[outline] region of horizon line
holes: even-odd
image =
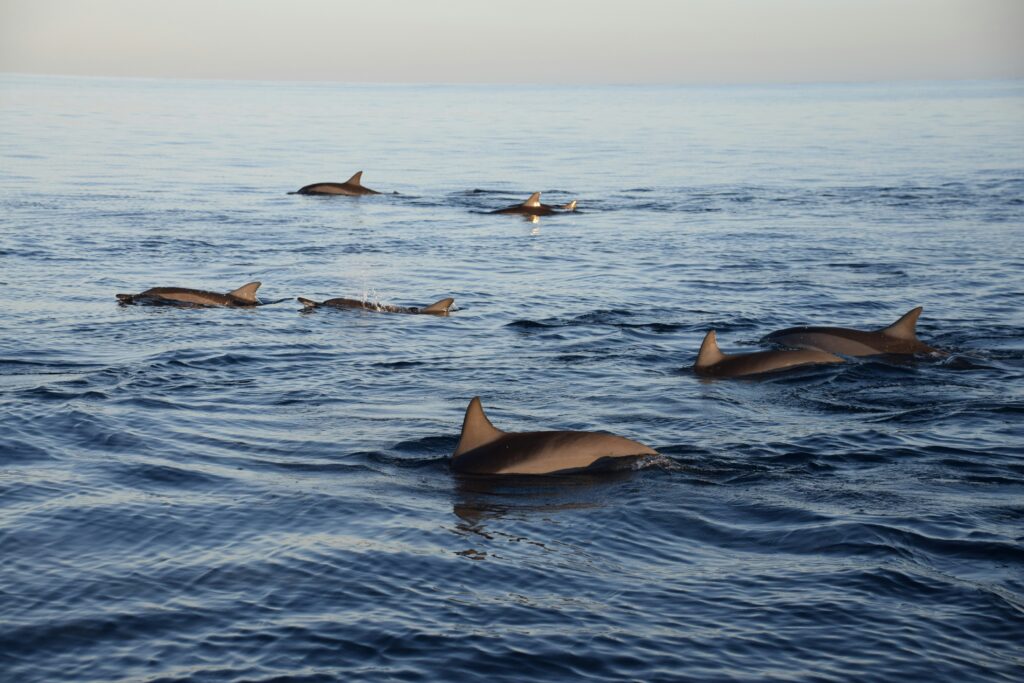
[[[676,87],[687,88],[830,86],[962,83],[998,82],[1024,82],[1024,76],[997,76],[966,78],[900,78],[888,80],[876,79],[765,81],[706,81],[596,82],[574,81],[552,82],[508,81],[358,81],[307,79],[273,79],[240,77],[236,78],[205,76],[155,76],[6,71],[0,70],[0,76],[76,79],[110,80],[272,84],[365,86],[488,87],[500,86],[523,87],[558,87],[575,88],[598,87]]]

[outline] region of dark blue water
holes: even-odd
[[[849,680],[1020,681],[1024,672],[1024,87],[1020,82],[700,89],[668,88],[389,87],[7,77],[0,79],[0,674],[5,681],[194,681]],[[649,444],[667,457],[642,470],[605,476],[482,479],[453,477],[447,466],[468,400],[477,394],[500,429],[605,429]],[[713,327],[726,351],[753,350],[771,330],[805,323],[878,328],[923,304],[919,336],[951,354],[945,358],[864,359],[757,380],[700,381],[689,370],[704,332]],[[173,284],[225,291],[260,279],[264,298],[349,296],[409,306],[453,296],[459,309],[448,318],[328,311],[303,314],[294,300],[249,310],[119,307],[113,294]],[[580,213],[529,221],[484,213],[539,191],[550,204],[579,198]],[[323,199],[285,194],[311,182],[343,180],[363,168],[365,185],[400,195]]]

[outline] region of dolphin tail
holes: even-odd
[[[420,310],[421,313],[447,313],[454,302],[454,298],[444,298]]]
[[[560,208],[568,212],[575,212],[577,205],[577,201],[575,199]]]
[[[302,297],[297,297],[297,300],[307,309],[311,309],[316,307],[320,305],[319,303]]]
[[[909,341],[916,341],[916,323],[924,308],[919,306],[909,311],[893,324],[879,331],[888,336]]]
[[[474,449],[487,444],[501,437],[505,433],[493,426],[484,413],[479,397],[474,397],[467,408],[465,415],[459,442],[452,456],[454,458]]]
[[[706,335],[700,348],[697,359],[694,365],[695,368],[707,368],[725,359],[726,355],[722,353],[717,344],[717,339],[715,330],[710,330]]]

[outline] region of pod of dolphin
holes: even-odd
[[[566,473],[607,468],[622,469],[641,459],[659,455],[655,450],[635,441],[609,433],[576,431],[503,432],[492,425],[484,412],[479,396],[472,399],[467,407],[458,444],[449,461],[451,471],[477,475]],[[783,329],[766,335],[761,341],[780,348],[747,353],[727,354],[719,349],[715,329],[707,332],[692,368],[696,375],[713,378],[730,378],[753,376],[813,365],[845,362],[842,356],[857,357],[887,354],[943,354],[916,338],[916,325],[923,307],[916,307],[885,328],[869,331],[835,327],[806,326]],[[243,307],[263,305],[255,295],[262,283],[252,282],[226,293],[178,287],[153,287],[137,294],[116,294],[120,304]],[[306,312],[325,307],[390,313],[448,315],[455,301],[447,297],[424,307],[403,307],[337,297],[320,302],[298,297]],[[356,196],[382,194],[362,185],[362,170],[343,183],[327,182],[309,184],[290,194]],[[521,204],[494,210],[489,213],[537,216],[576,211],[576,200],[559,207],[543,204],[537,191]]]

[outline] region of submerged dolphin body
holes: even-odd
[[[363,171],[359,171],[349,179],[343,183],[326,182],[322,183],[316,183],[305,186],[290,194],[315,195],[339,195],[354,196],[380,194],[380,192],[364,187],[361,183],[361,178]]]
[[[425,307],[404,307],[372,303],[360,300],[343,298],[333,298],[320,303],[301,297],[296,299],[308,309],[324,306],[349,309],[360,309],[380,312],[418,314],[448,315],[450,309],[454,302],[454,298],[445,298]]]
[[[584,469],[615,462],[614,459],[627,458],[625,462],[645,456],[657,455],[656,451],[642,444],[616,435],[597,432],[557,431],[506,433],[494,427],[484,413],[479,397],[474,397],[467,408],[459,442],[450,460],[450,467],[455,472],[475,474],[546,474]]]
[[[560,207],[540,203],[540,192],[535,192],[523,203],[496,210],[491,212],[493,214],[516,214],[533,216],[548,215],[561,212],[574,212],[578,201],[574,200]]]
[[[200,306],[255,306],[260,304],[255,295],[257,290],[261,286],[261,282],[251,282],[225,294],[195,289],[174,287],[159,287],[151,288],[138,294],[116,294],[117,299],[124,304],[170,304]]]
[[[916,324],[923,308],[917,307],[903,315],[896,323],[876,331],[865,331],[834,327],[795,327],[774,332],[766,336],[763,341],[795,348],[814,349],[851,356],[865,356],[887,354],[942,353],[918,340],[916,333]]]
[[[741,354],[725,354],[718,348],[715,330],[710,330],[705,337],[693,367],[695,374],[711,377],[731,378],[777,371],[811,364],[838,363],[844,362],[842,358],[817,349],[797,350],[781,350],[765,351]]]

